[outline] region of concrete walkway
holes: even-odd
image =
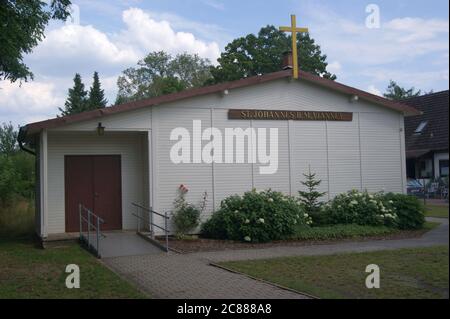
[[[198,253],[185,255],[169,254],[145,255],[104,259],[105,263],[116,272],[135,283],[154,298],[199,299],[209,299],[213,298],[224,299],[301,299],[307,297],[297,293],[280,288],[211,266],[211,263],[224,261],[260,259],[293,256],[322,255],[341,253],[374,251],[379,250],[389,250],[402,248],[427,247],[438,245],[448,245],[449,235],[449,226],[448,219],[441,219],[431,218],[427,220],[441,222],[440,226],[419,238],[395,240],[339,243],[330,245],[319,245],[296,247],[277,247],[269,248]]]
[[[356,252],[367,252],[381,250],[392,250],[404,248],[410,248],[427,247],[441,245],[449,245],[449,223],[448,219],[436,218],[426,218],[431,222],[439,222],[441,225],[418,238],[391,240],[380,240],[357,242],[344,242],[333,244],[304,246],[298,247],[275,247],[260,249],[233,250],[214,252],[207,252],[191,254],[192,257],[199,258],[203,258],[215,262],[264,259],[281,257],[296,256],[325,255]]]
[[[100,246],[100,253],[102,258],[123,257],[127,256],[144,255],[162,255],[164,254],[162,250],[148,242],[144,239],[139,236],[134,232],[111,232],[109,233],[105,233],[106,237],[101,239]],[[94,237],[92,242],[95,242]]]

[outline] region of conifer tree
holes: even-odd
[[[74,85],[68,92],[68,97],[65,103],[65,109],[59,108],[62,116],[80,113],[87,109],[87,92],[85,91],[85,87],[82,81],[80,74],[77,73],[74,78]]]
[[[90,89],[88,99],[88,107],[90,110],[102,108],[106,107],[106,106],[108,102],[105,97],[104,91],[105,90],[101,89],[101,84],[99,79],[98,72],[94,72],[93,79],[93,83]]]
[[[302,175],[307,179],[300,183],[306,187],[306,191],[299,191],[299,199],[308,214],[311,215],[319,211],[322,205],[319,199],[327,193],[318,192],[317,190],[320,185],[322,181],[316,178],[316,174],[311,172],[310,167],[308,173]]]

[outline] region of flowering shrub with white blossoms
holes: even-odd
[[[352,224],[365,225],[397,227],[398,218],[393,201],[387,200],[383,193],[372,194],[365,192],[361,192],[357,190],[353,190],[339,195],[322,207],[322,220],[327,224]]]
[[[312,219],[306,214],[295,198],[271,190],[263,191],[254,190],[246,193],[242,196],[235,195],[223,200],[219,210],[213,214],[212,218],[203,225],[202,230],[202,235],[208,238],[236,240],[250,242],[265,242],[285,239],[294,234],[298,225],[312,225]]]

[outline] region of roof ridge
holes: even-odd
[[[428,93],[421,95],[413,97],[405,98],[407,99],[403,99],[400,101],[408,101],[414,99],[423,98],[431,96],[445,93],[449,93],[449,92],[448,88],[447,90],[444,90],[436,92]]]
[[[119,113],[181,100],[188,98],[221,92],[222,91],[250,86],[284,78],[292,77],[292,70],[289,69],[245,78],[198,88],[194,88],[175,93],[129,102],[100,109],[62,117],[55,118],[28,124],[20,129],[27,135],[32,135],[41,131],[39,130],[57,127],[63,125],[101,117],[105,115],[115,114]],[[356,95],[368,101],[394,110],[409,115],[418,115],[422,112],[409,105],[398,101],[393,101],[353,87],[300,70],[300,76],[299,81],[304,80],[329,89],[350,95]]]

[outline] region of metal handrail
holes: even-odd
[[[154,211],[150,208],[150,209],[135,203],[132,203],[132,205],[136,207],[144,210],[148,212],[152,212],[154,214],[164,218],[169,219],[169,216],[168,218],[167,213],[165,214],[164,215]]]
[[[165,242],[166,244],[164,248],[166,252],[169,252],[169,238],[168,240],[169,234],[168,223],[169,217],[167,212],[163,214],[156,212],[151,208],[147,208],[141,205],[134,203],[131,204],[136,208],[136,213],[131,214],[137,218],[137,232],[140,233],[141,231],[141,221],[148,224],[150,232],[151,237],[153,240],[155,236],[154,227],[155,227],[165,232]],[[156,215],[164,218],[164,228],[154,222],[153,215]],[[148,221],[145,217],[141,216],[140,211],[142,211],[148,214]]]
[[[105,221],[97,215],[80,203],[79,206],[79,211],[80,233],[80,242],[87,244],[87,248],[95,251],[97,256],[97,257],[101,258],[100,251],[100,239],[101,237],[105,238],[106,237],[101,231],[101,225],[105,223]],[[96,236],[95,242],[97,243],[95,247],[91,242],[90,235],[91,229],[95,230]],[[87,223],[87,236],[84,235],[83,228],[83,221]],[[83,212],[86,212],[87,218],[83,216]],[[96,223],[92,223],[91,221],[92,217]]]

